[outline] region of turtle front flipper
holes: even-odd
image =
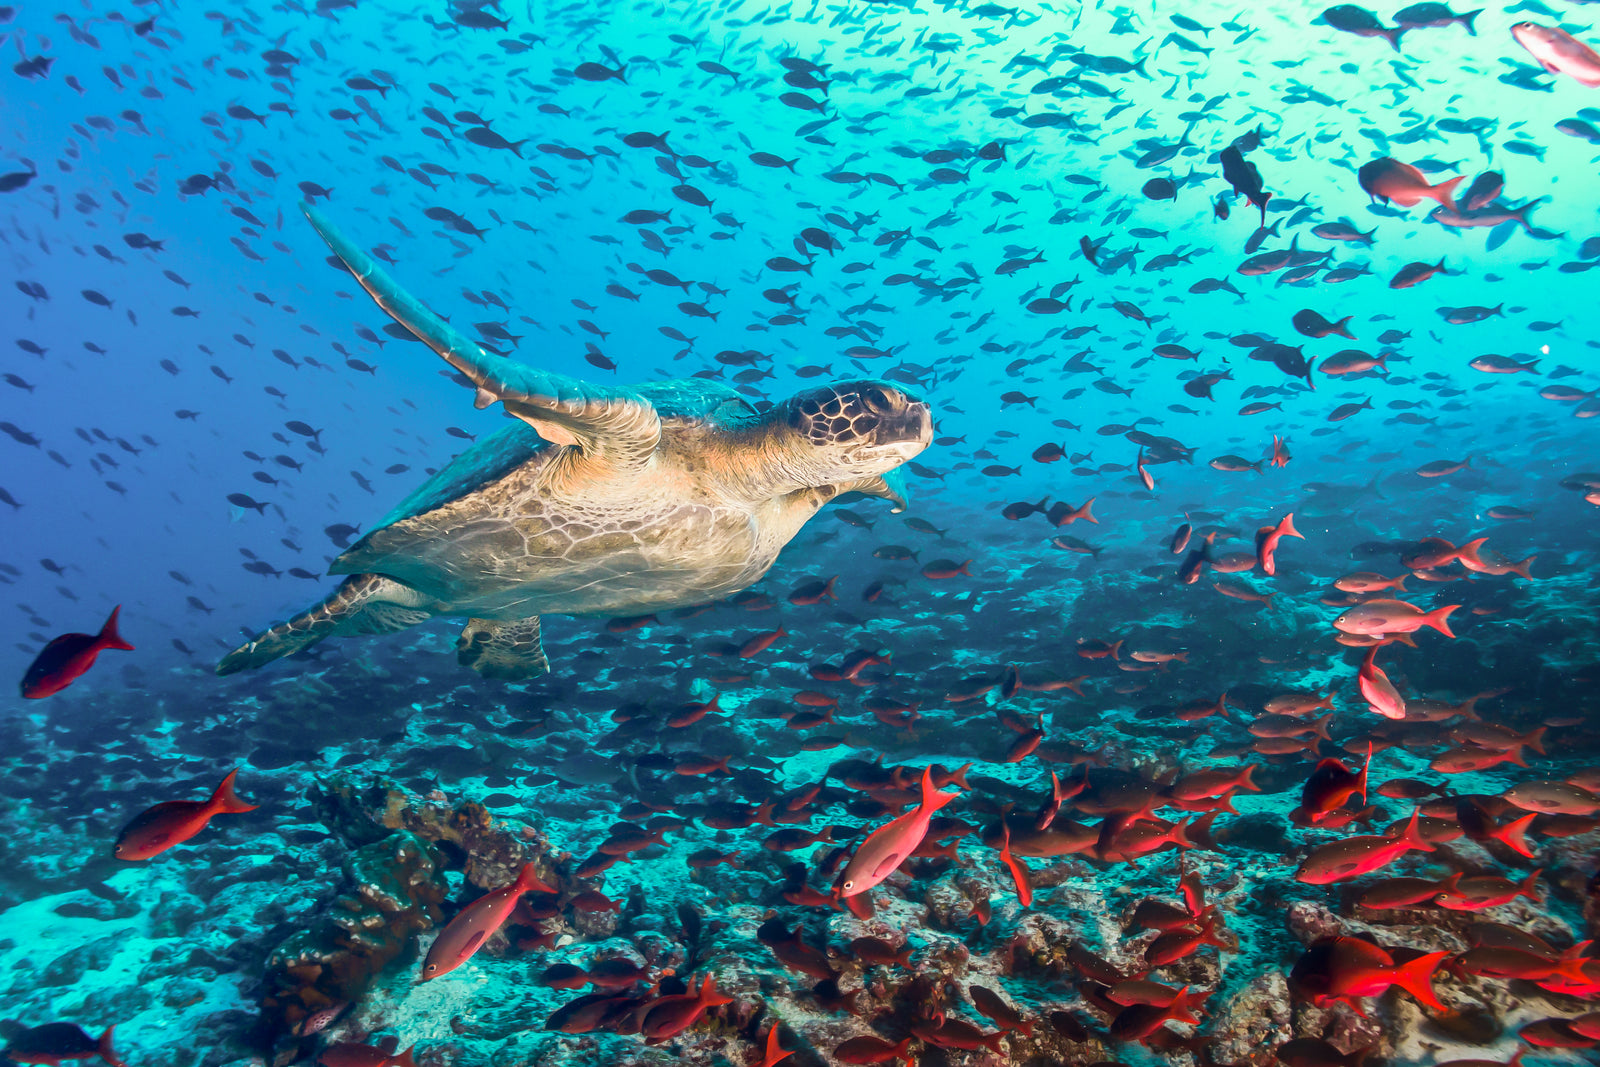
[[[474,618],[469,620],[457,642],[458,662],[489,678],[504,680],[527,680],[549,672],[549,664],[542,648],[540,619],[538,615],[518,620],[499,621]]]
[[[852,482],[840,484],[834,487],[841,496],[846,493],[853,492],[888,500],[893,504],[892,513],[899,514],[907,509],[907,491],[905,479],[901,469],[897,468],[882,475],[868,476]]]
[[[324,600],[289,620],[278,624],[231,652],[217,664],[216,674],[225,675],[260,667],[274,660],[294,654],[326,637],[338,634],[378,634],[398,631],[425,620],[433,614],[421,606],[424,599],[420,593],[401,583],[376,574],[358,574],[348,578]]]
[[[623,470],[640,470],[653,454],[661,434],[661,422],[653,405],[635,391],[622,387],[602,388],[583,381],[540,371],[486,350],[439,317],[391,279],[373,258],[343,235],[317,207],[302,202],[301,209],[338,258],[384,312],[433,349],[477,388],[475,406],[482,409],[497,401],[553,444],[577,446],[583,453]]]

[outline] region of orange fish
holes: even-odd
[[[196,836],[217,813],[237,814],[256,810],[258,806],[245,803],[234,794],[233,785],[237,769],[225,776],[208,801],[170,801],[155,805],[137,816],[122,829],[114,847],[114,856],[127,862],[147,859]]]

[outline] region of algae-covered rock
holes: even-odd
[[[410,832],[400,831],[353,851],[343,865],[348,887],[310,927],[294,933],[273,951],[267,962],[266,991],[260,1003],[273,1032],[299,1034],[308,1016],[327,1008],[357,1000],[368,987],[377,973],[404,953],[414,936],[441,921],[440,905],[448,891],[439,850]]]

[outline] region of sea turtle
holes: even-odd
[[[489,678],[529,678],[549,670],[540,639],[541,614],[627,616],[709,601],[745,589],[764,575],[783,547],[822,505],[850,491],[906,504],[896,468],[928,446],[933,431],[929,405],[899,387],[877,380],[846,381],[806,391],[760,412],[727,386],[702,378],[613,388],[546,373],[481,348],[404,291],[316,208],[301,204],[312,225],[380,307],[439,354],[475,387],[478,409],[499,401],[515,420],[480,440],[435,474],[330,566],[329,573],[350,575],[327,599],[260,634],[219,661],[219,675],[255,668],[333,635],[390,633],[442,614],[469,618],[457,642],[458,660]]]

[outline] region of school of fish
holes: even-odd
[[[717,3],[309,0],[199,7],[0,5],[0,40],[13,51],[0,116],[0,238],[10,265],[0,423],[0,556],[16,694],[0,714],[0,1064],[426,1066],[475,1063],[1407,1065],[1449,1067],[1588,1062],[1600,1045],[1600,419],[1600,311],[1586,273],[1600,264],[1600,37],[1582,2],[1298,8],[855,0]],[[763,412],[824,381],[862,378],[925,397],[935,428],[887,491],[827,504],[747,588],[707,604],[607,618],[545,616],[546,677],[497,682],[456,665],[454,629],[378,622],[249,673],[219,680],[211,667],[267,617],[287,617],[404,495],[504,424],[483,383],[439,362],[301,218],[339,224],[471,346],[600,387],[706,378]],[[521,414],[565,458],[586,441]]]

